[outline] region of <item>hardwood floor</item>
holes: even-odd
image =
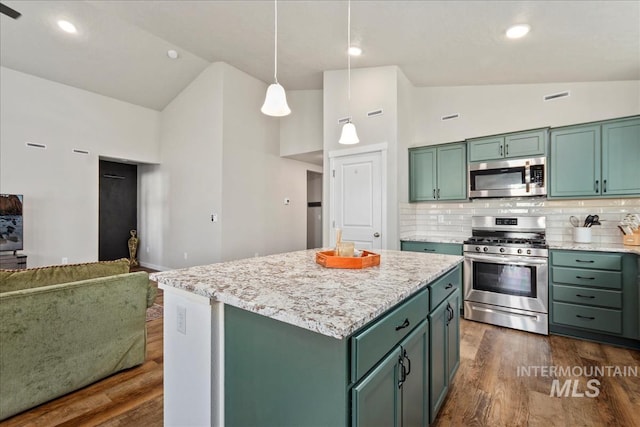
[[[547,337],[469,321],[461,320],[461,364],[448,396],[434,425],[439,427],[450,426],[640,426],[640,377],[596,377],[601,383],[598,397],[550,397],[553,378],[547,377],[518,375],[518,367],[537,366],[571,367],[576,366],[640,366],[640,352],[556,336]],[[42,405],[0,423],[0,427],[19,426],[163,426],[163,318],[148,322],[147,360],[143,365],[115,375],[83,389]],[[579,380],[579,392],[588,391],[585,378],[574,377]],[[163,304],[161,291],[156,302]]]
[[[461,320],[461,364],[448,395],[434,426],[640,426],[640,375],[640,352],[591,342],[552,335],[548,337],[470,321]],[[553,375],[538,368],[536,377],[532,368],[527,372],[523,367],[550,367],[587,370],[591,367],[636,367],[636,376],[611,376],[607,374],[595,377],[601,385],[591,384],[600,391],[598,397],[572,397],[574,383],[567,397],[550,396],[554,379],[558,379],[561,387],[566,379],[578,380],[576,394],[588,392],[594,395],[595,391],[586,387],[589,376],[567,376]]]

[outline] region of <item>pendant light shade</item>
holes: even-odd
[[[285,116],[291,113],[291,111],[287,103],[285,91],[283,87],[278,83],[277,76],[277,0],[274,0],[275,20],[275,39],[274,43],[275,47],[274,60],[274,83],[269,86],[267,90],[265,100],[261,109],[261,112],[266,115],[277,117]]]
[[[340,144],[348,145],[357,144],[359,140],[354,123],[349,122],[344,124],[339,141]]]
[[[268,86],[264,103],[260,111],[266,115],[277,117],[285,116],[291,113],[291,111],[287,103],[286,94],[284,88],[279,83],[275,83]]]
[[[358,138],[355,126],[351,121],[349,117],[349,121],[343,125],[343,126],[340,138],[338,142],[345,145],[350,145],[359,143],[359,138]],[[347,53],[348,65],[348,108],[350,112],[351,78],[350,65],[350,55],[351,54]],[[351,15],[350,0],[348,2],[348,16],[347,23],[348,21],[347,36],[347,47],[348,49],[351,43],[350,37]]]

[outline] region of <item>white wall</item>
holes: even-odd
[[[213,63],[164,109],[161,116],[161,165],[142,168],[140,185],[144,216],[142,231],[147,236],[146,242],[141,238],[140,259],[142,264],[159,269],[177,268],[261,255],[304,249],[306,244],[306,170],[320,171],[321,167],[293,160],[280,158],[279,127],[278,119],[263,115],[259,110],[268,85],[224,63]],[[211,214],[217,214],[218,222],[211,222]],[[285,196],[292,200],[288,206],[283,204]]]
[[[546,84],[500,85],[447,87],[427,87],[415,89],[413,109],[415,128],[413,145],[428,145],[459,141],[476,137],[543,127],[554,127],[634,115],[640,113],[640,81],[621,81],[615,82],[560,83]],[[551,101],[543,102],[543,96],[569,90],[571,96]],[[459,112],[461,118],[442,122],[441,116]]]
[[[263,115],[259,108],[263,101],[267,86],[255,78],[224,63],[223,176],[223,247],[222,260],[226,260],[306,249],[307,199],[307,170],[321,172],[321,167],[280,157],[279,119]],[[290,199],[290,205],[283,204],[285,197]]]
[[[24,194],[24,226],[25,234],[24,253],[28,255],[28,267],[61,263],[63,256],[71,263],[98,260],[98,162],[100,156],[152,163],[159,161],[158,150],[159,112],[15,71],[0,66],[0,192]],[[46,150],[26,148],[26,141],[48,145]],[[75,148],[90,151],[89,155],[76,154],[71,151]]]
[[[320,151],[323,149],[323,90],[298,90],[296,91],[287,91],[287,101],[292,111],[290,115],[283,117],[279,119],[280,127],[280,156],[289,156]]]
[[[143,217],[141,235],[140,262],[161,269],[176,268],[220,261],[222,240],[221,224],[212,222],[210,216],[214,213],[220,214],[222,207],[222,67],[222,63],[215,63],[206,69],[161,112],[160,166],[144,168],[141,172],[141,193],[139,197],[144,200]]]
[[[398,165],[397,161],[398,143],[398,67],[394,66],[351,69],[351,101],[349,109],[348,96],[348,75],[346,70],[325,71],[323,82],[324,164],[323,243],[327,247],[334,231],[331,227],[329,185],[330,174],[328,157],[330,151],[361,149],[364,146],[382,143],[387,143],[387,173],[386,248],[393,249],[398,248],[397,193],[398,182],[397,177]],[[342,126],[338,123],[339,119],[349,116],[349,112],[356,127],[360,142],[357,146],[343,146],[338,143]],[[383,115],[368,118],[367,112],[383,108]]]

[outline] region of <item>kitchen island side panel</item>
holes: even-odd
[[[230,426],[348,426],[349,404],[347,390],[349,382],[348,373],[348,348],[346,339],[338,339],[317,333],[225,304],[224,309],[225,387],[225,425]]]

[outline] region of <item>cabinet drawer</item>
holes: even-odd
[[[566,252],[552,251],[552,265],[557,266],[561,266],[610,270],[620,271],[622,263],[622,256],[618,254],[595,253],[589,252],[580,252],[576,251]]]
[[[622,333],[622,314],[620,310],[616,310],[569,304],[565,303],[553,302],[553,323],[562,324],[587,329],[618,334]]]
[[[351,375],[354,382],[360,378],[368,371],[403,338],[427,316],[428,290],[424,289],[418,294],[380,319],[363,331],[353,337],[351,342],[352,362]]]
[[[561,283],[597,287],[601,287],[613,289],[622,289],[622,273],[615,271],[594,270],[560,267],[552,267],[552,281],[555,283]]]
[[[461,287],[461,267],[457,267],[449,272],[429,286],[430,292],[430,298],[429,311],[432,311],[453,292]]]
[[[559,285],[553,283],[553,300],[593,306],[597,306],[620,309],[622,308],[622,292],[616,291],[571,286]]]
[[[431,253],[449,254],[462,256],[463,252],[461,244],[451,243],[422,242],[408,241],[401,241],[401,249],[404,251],[409,251]]]

